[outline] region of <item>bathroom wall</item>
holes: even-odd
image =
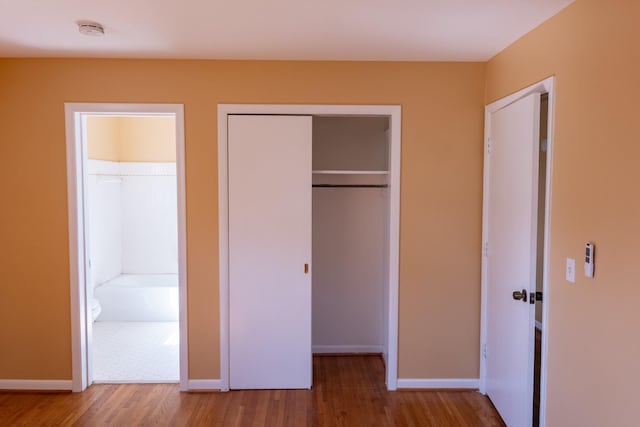
[[[123,117],[89,116],[87,120],[87,137],[89,182],[88,187],[90,253],[92,268],[92,285],[96,286],[121,274],[177,274],[178,268],[177,233],[177,186],[175,164],[175,119],[163,117]]]
[[[89,249],[91,264],[91,283],[94,287],[122,273],[122,224],[121,213],[122,209],[121,196],[121,179],[117,176],[119,172],[118,162],[99,160],[89,160],[88,165]]]
[[[108,116],[88,116],[86,120],[88,147],[88,159],[135,162],[175,162],[176,158],[175,139],[175,118],[158,116],[140,117]]]
[[[120,161],[120,118],[111,116],[87,116],[86,121],[88,158],[92,159],[110,161]]]
[[[175,123],[175,117],[118,117],[118,123],[120,139],[120,155],[119,160],[129,162],[176,162]]]
[[[175,163],[146,163],[125,162],[121,164],[122,188],[122,272],[126,274],[143,274],[178,273],[177,222],[177,187]]]
[[[114,162],[89,159],[89,181],[88,192],[90,243],[90,253],[92,276],[92,284],[96,286],[120,274],[178,274],[177,223],[177,187],[175,163],[142,162]]]

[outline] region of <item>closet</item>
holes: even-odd
[[[229,385],[231,389],[269,389],[310,388],[312,384],[312,353],[386,353],[387,309],[388,305],[389,215],[388,169],[389,165],[389,118],[384,116],[228,115],[227,124],[228,151],[229,345]]]
[[[383,353],[383,310],[385,267],[385,249],[388,200],[387,182],[388,160],[388,119],[384,117],[313,117],[312,251],[312,341],[314,353]]]

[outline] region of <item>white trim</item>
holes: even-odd
[[[101,160],[93,159],[89,159],[87,163],[87,175],[120,175],[120,163],[116,161]]]
[[[219,242],[219,287],[220,309],[220,353],[221,391],[229,391],[229,308],[228,243],[229,239],[228,228],[228,189],[227,116],[231,114],[265,114],[329,116],[386,116],[390,118],[391,141],[389,165],[389,192],[390,210],[389,233],[389,283],[388,349],[386,381],[388,391],[397,389],[398,321],[398,293],[399,259],[401,138],[401,107],[396,105],[289,105],[285,104],[275,105],[247,104],[218,104],[218,188]]]
[[[188,294],[187,261],[187,226],[186,203],[186,167],[185,144],[184,115],[184,106],[180,104],[175,106],[176,134],[176,163],[178,222],[178,251],[179,255],[178,259],[179,283],[179,336],[180,354],[179,358],[180,380],[180,390],[184,392],[187,388],[189,376],[188,339],[188,306],[187,302]]]
[[[548,113],[547,136],[547,167],[545,183],[546,187],[545,210],[544,260],[543,262],[545,275],[543,277],[542,323],[544,326],[542,330],[540,384],[540,406],[539,423],[540,427],[546,427],[547,376],[548,346],[548,341],[550,325],[548,316],[550,303],[549,293],[550,245],[550,240],[552,224],[551,220],[552,194],[552,177],[554,153],[555,137],[554,131],[555,127],[555,100],[556,96],[555,85],[555,77],[550,77],[545,81],[548,94]]]
[[[213,391],[222,391],[222,380],[218,379],[193,379],[188,381],[187,388],[188,390]]]
[[[88,159],[87,166],[87,175],[117,176],[176,176],[176,162],[123,162]]]
[[[369,116],[373,117],[380,116],[392,116],[398,113],[398,119],[400,114],[401,109],[399,105],[315,105],[309,104],[305,105],[291,104],[218,104],[218,113],[231,114],[249,114],[282,115],[302,115],[325,116]]]
[[[383,353],[383,346],[379,345],[312,345],[312,352],[315,354],[320,354],[329,353],[334,354],[343,353],[347,354],[368,353]]]
[[[94,380],[92,384],[179,384],[179,380],[172,381],[170,380]]]
[[[24,390],[31,391],[29,390],[38,391],[42,390],[59,391],[72,391],[72,380],[0,380],[0,390]]]
[[[219,291],[220,355],[221,391],[229,391],[229,371],[230,367],[229,358],[229,243],[228,164],[228,150],[227,139],[228,115],[219,104],[218,109],[218,186],[219,250]]]
[[[399,378],[397,381],[398,385],[397,386],[398,389],[474,389],[478,389],[479,385],[479,379],[475,378],[465,379],[421,379]]]
[[[173,162],[119,162],[119,176],[176,176],[177,164]]]
[[[313,174],[328,175],[388,175],[388,171],[378,170],[313,170],[312,172]]]
[[[541,322],[537,320],[535,322],[535,326],[538,330],[542,331],[542,322]]]
[[[82,391],[91,383],[92,377],[89,360],[89,346],[91,331],[87,324],[89,324],[86,296],[86,273],[88,269],[85,255],[88,243],[83,220],[86,202],[85,191],[81,177],[86,174],[87,166],[83,160],[83,122],[85,115],[122,116],[176,116],[176,163],[178,219],[179,320],[180,340],[180,390],[186,390],[188,378],[187,304],[186,233],[184,110],[183,104],[121,104],[99,103],[65,103],[68,207],[70,275],[72,351],[72,390],[77,392]]]
[[[543,321],[542,337],[540,383],[540,426],[544,427],[546,422],[546,400],[548,344],[549,328],[548,315],[550,302],[549,297],[549,249],[551,230],[551,203],[552,183],[551,179],[553,166],[554,131],[555,91],[555,76],[552,76],[486,106],[485,111],[484,164],[483,190],[482,259],[481,292],[481,330],[480,375],[479,388],[481,393],[486,394],[486,365],[483,351],[486,341],[486,313],[487,307],[486,260],[484,249],[487,242],[488,219],[484,214],[488,208],[488,196],[487,192],[489,165],[489,158],[486,154],[489,148],[491,129],[491,114],[532,93],[548,93],[547,155],[546,188],[545,212],[544,267],[543,288],[544,302],[542,307]]]
[[[82,175],[81,127],[78,114],[70,105],[65,105],[66,149],[68,216],[69,244],[71,329],[72,347],[72,391],[81,391],[87,388],[87,367],[86,322],[82,320],[86,318],[87,307],[85,294],[86,288],[80,285],[85,283],[83,275],[85,269],[84,252],[79,249],[84,247],[83,205],[78,201],[83,199],[82,180],[77,178]]]
[[[398,350],[399,284],[400,219],[400,194],[401,172],[401,110],[399,106],[391,111],[389,122],[390,137],[389,164],[389,198],[390,208],[389,215],[388,278],[389,289],[388,298],[388,327],[386,377],[387,390],[393,391],[397,389]]]

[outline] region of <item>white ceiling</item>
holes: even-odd
[[[574,1],[571,0],[241,0],[0,0],[0,57],[104,57],[234,59],[363,60],[471,61],[485,61],[526,33]],[[82,36],[77,29],[77,21],[98,21],[104,26],[106,35],[102,38]]]

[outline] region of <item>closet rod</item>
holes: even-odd
[[[387,188],[389,185],[369,184],[313,184],[312,187],[317,188]]]

